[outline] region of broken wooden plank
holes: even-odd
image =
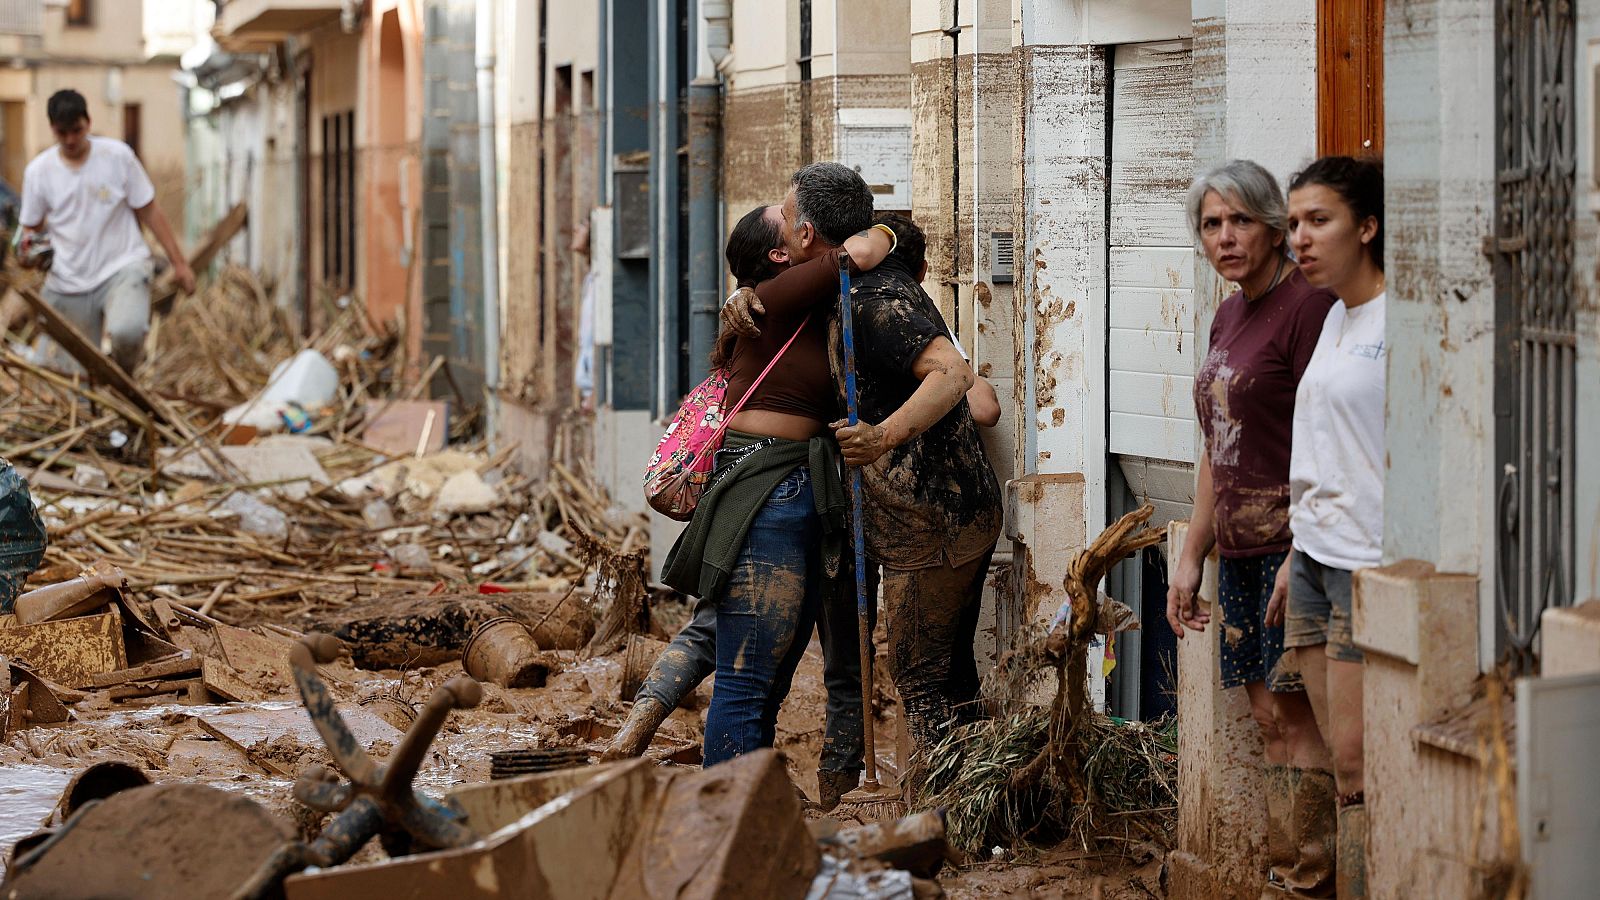
[[[9,667],[10,685],[27,685],[25,721],[29,725],[61,723],[68,720],[70,715],[55,687],[23,665],[12,663]]]
[[[0,654],[24,662],[36,673],[47,680],[75,688],[91,687],[94,675],[127,668],[121,612],[115,606],[103,614],[23,626],[0,628]]]
[[[111,700],[116,701],[173,693],[189,693],[194,685],[202,684],[201,679],[189,679],[181,680],[160,679],[156,680],[134,682],[111,687],[108,691],[108,695]]]
[[[218,660],[209,658],[202,661],[202,681],[207,690],[221,700],[229,702],[254,702],[266,699],[267,694],[246,682],[231,668]]]
[[[188,442],[198,444],[201,450],[218,463],[229,477],[238,477],[239,473],[218,451],[214,443],[203,435],[196,433],[189,423],[158,398],[145,391],[120,365],[99,350],[98,345],[40,297],[33,289],[17,285],[11,285],[39,318],[46,334],[52,338],[88,372],[91,378],[108,385],[150,420],[167,426]],[[7,282],[0,276],[0,286]]]
[[[38,295],[33,289],[19,285],[14,285],[16,292],[28,305],[39,319],[46,334],[54,340],[86,370],[91,377],[110,386],[142,412],[153,418],[175,427],[180,425],[162,403],[142,389],[120,365],[99,350],[98,345]]]
[[[186,260],[197,277],[207,270],[225,245],[236,236],[248,221],[247,203],[240,202],[230,209],[226,215],[216,224],[202,242]],[[151,308],[153,315],[165,315],[170,312],[180,291],[169,273],[152,289]]]
[[[197,673],[201,668],[201,660],[189,654],[185,654],[118,671],[95,675],[91,679],[91,684],[95,687],[109,687],[130,682],[172,677]]]

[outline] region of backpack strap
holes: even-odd
[[[795,332],[774,356],[754,381],[738,403],[723,417],[713,438],[713,442],[720,441],[722,435],[731,421],[743,408],[745,404],[756,391],[762,382],[798,337],[808,323],[812,313],[808,313],[805,318]]]

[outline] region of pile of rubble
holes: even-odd
[[[14,465],[7,500],[37,531],[39,548],[9,542],[0,628],[0,792],[15,801],[0,819],[0,848],[8,848],[6,896],[55,895],[73,872],[74,891],[94,893],[95,873],[143,871],[152,895],[174,895],[159,873],[196,870],[192,854],[206,847],[208,881],[187,883],[183,895],[332,896],[431,877],[441,893],[540,878],[554,896],[654,895],[666,882],[699,896],[913,896],[938,891],[926,877],[943,861],[942,820],[923,816],[905,828],[842,833],[828,823],[809,830],[793,786],[795,766],[770,753],[701,774],[699,695],[662,727],[646,761],[590,766],[619,726],[633,689],[685,608],[648,590],[644,517],[619,511],[578,463],[555,461],[537,479],[516,470],[511,447],[493,451],[474,437],[478,416],[468,398],[423,399],[427,384],[450,381],[447,365],[406,366],[396,336],[374,333],[357,303],[329,309],[319,333],[302,341],[247,271],[227,270],[197,298],[174,299],[151,333],[148,360],[130,375],[47,311],[35,308],[0,349],[0,458]],[[375,772],[406,769],[420,810],[452,809],[470,842],[400,841],[349,810]],[[45,366],[27,345],[37,322],[80,366],[75,373]],[[343,789],[328,782],[331,764],[351,778]],[[320,667],[293,659],[316,646]],[[139,843],[104,837],[139,832]]]

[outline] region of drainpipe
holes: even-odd
[[[960,0],[951,0],[951,25],[945,32],[951,42],[950,84],[951,90],[951,193],[950,197],[951,207],[952,270],[950,280],[952,294],[951,309],[955,320],[952,325],[958,335],[961,331],[960,276],[961,241],[960,216],[961,194],[960,180],[961,162],[959,120],[959,42],[962,29],[960,25]]]
[[[500,336],[500,322],[498,264],[498,201],[496,168],[494,82],[496,61],[495,46],[496,32],[494,23],[497,0],[476,0],[476,59],[480,185],[480,217],[482,260],[484,359],[486,398],[485,433],[492,450],[497,442]]]
[[[693,375],[688,381],[698,382],[714,345],[718,331],[722,277],[720,248],[719,191],[721,164],[719,144],[722,86],[718,68],[728,55],[730,40],[730,3],[725,0],[705,0],[701,4],[701,46],[696,54],[697,73],[688,90],[688,199],[690,311],[688,364]]]
[[[974,32],[971,81],[970,87],[972,96],[971,112],[972,154],[971,158],[973,207],[972,224],[972,245],[971,249],[973,290],[972,296],[973,331],[970,352],[974,371],[978,366],[978,324],[981,320],[981,310],[979,300],[978,283],[982,281],[980,248],[981,172],[980,115],[980,54],[982,50],[983,25],[981,0],[973,0]]]

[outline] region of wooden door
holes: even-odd
[[[1382,156],[1383,148],[1383,56],[1384,0],[1318,0],[1318,155]]]

